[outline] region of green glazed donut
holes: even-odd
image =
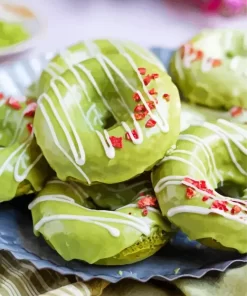
[[[87,262],[91,264],[108,265],[118,265],[129,264],[140,261],[152,255],[160,249],[168,240],[171,232],[170,225],[165,222],[159,210],[155,207],[157,198],[149,196],[142,196],[138,199],[127,205],[114,211],[90,209],[91,205],[84,191],[84,187],[80,184],[73,182],[65,182],[58,180],[51,180],[46,186],[38,195],[36,199],[29,205],[33,217],[34,231],[36,235],[42,234],[46,241],[66,260],[79,259]]]
[[[50,169],[42,154],[41,150],[37,145],[32,130],[32,123],[34,114],[36,107],[36,103],[30,102],[32,103],[27,102],[25,98],[14,99],[13,97],[6,97],[0,92],[0,147],[0,187],[1,189],[0,202],[6,201],[18,196],[41,190],[43,185],[50,173]]]
[[[94,204],[103,209],[115,210],[130,203],[134,200],[136,200],[138,196],[145,195],[145,193],[150,193],[154,195],[150,177],[150,173],[147,173],[125,182],[110,185],[106,184],[98,184],[90,186],[85,186],[81,185],[87,197],[89,197],[93,200]]]
[[[181,122],[180,120],[181,131],[183,131],[188,128],[191,124],[200,123],[204,122],[205,121],[215,121],[220,118],[220,119],[224,119],[232,122],[246,124],[247,122],[247,108],[245,111],[243,108],[239,107],[234,107],[230,109],[232,110],[226,111],[218,110],[209,108],[204,106],[194,105],[196,104],[188,103],[183,101],[182,103],[181,101]]]
[[[156,57],[153,53],[146,49],[141,47],[133,42],[107,39],[100,40],[91,40],[77,43],[71,46],[57,55],[49,62],[47,66],[42,73],[37,85],[38,89],[38,95],[42,94],[46,90],[49,88],[50,80],[60,75],[66,70],[72,66],[81,62],[87,59],[94,57],[100,53],[107,55],[112,54],[118,54],[118,46],[122,46],[126,51],[129,54],[134,57],[136,56],[140,57],[144,59],[150,63],[155,65],[164,71],[164,67],[160,61]]]
[[[247,201],[242,198],[246,195],[247,181],[247,126],[230,122],[220,119],[215,123],[205,122],[201,124],[196,124],[180,134],[176,148],[167,155],[153,171],[152,180],[159,204],[163,214],[193,240],[201,240],[202,243],[213,246],[223,246],[230,249],[235,249],[242,253],[247,253],[247,237],[246,233],[247,225]],[[230,187],[234,194],[238,191],[240,195],[229,197],[221,194],[215,190],[223,186]]]
[[[220,30],[210,29],[202,32],[186,44],[175,53],[170,64],[170,71],[174,81],[182,92],[184,98],[188,99],[190,102],[206,106],[215,109],[223,108],[228,110],[232,107],[237,106],[247,109],[247,33],[231,30]]]
[[[132,58],[123,48],[118,47],[120,54],[106,56],[100,54],[95,58],[89,59],[72,67],[51,82],[48,91],[40,96],[34,122],[35,132],[38,144],[48,162],[56,172],[59,179],[64,180],[73,179],[88,185],[97,182],[111,184],[126,181],[152,168],[155,164],[176,141],[180,127],[180,101],[177,89],[166,72],[141,58]]]

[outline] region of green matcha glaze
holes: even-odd
[[[174,81],[182,92],[184,98],[188,99],[190,102],[210,107],[216,109],[225,109],[229,110],[231,107],[236,106],[247,108],[247,73],[246,69],[247,65],[247,33],[230,30],[205,30],[176,52],[173,57],[170,64],[170,71]]]
[[[176,141],[180,127],[180,101],[177,89],[165,72],[141,58],[131,58],[124,50],[121,54],[111,55],[107,57],[102,55],[80,63],[68,70],[51,83],[48,91],[39,98],[38,105],[34,121],[35,132],[38,143],[48,162],[56,172],[59,179],[64,180],[73,179],[88,185],[99,182],[110,184],[126,181],[140,174],[146,170],[150,170],[155,164]],[[135,119],[134,112],[140,114],[135,110],[139,104],[145,111],[141,112],[144,117]],[[154,74],[156,76],[145,86],[143,80]],[[147,127],[147,123],[150,119],[154,120],[154,127]],[[146,69],[146,75],[141,75],[138,70],[141,67]],[[153,89],[158,92],[155,96],[148,93]],[[137,94],[140,98],[138,103],[132,96]],[[170,100],[163,98],[164,94],[169,94]],[[126,133],[130,134],[132,139],[126,140]],[[132,135],[132,130],[136,131],[137,136]],[[151,102],[153,107],[148,108]]]
[[[21,42],[26,40],[30,38],[30,36],[29,34],[21,24],[15,23],[9,23],[4,21],[0,21],[0,48],[4,48],[9,46],[14,45]]]
[[[128,181],[120,183],[110,185],[104,184],[100,184],[89,186],[85,186],[81,185],[85,193],[93,200],[95,204],[101,208],[106,209],[115,210],[130,203],[138,197],[144,194],[149,194],[153,195],[153,190],[150,178],[150,173],[147,173]]]
[[[116,45],[116,42],[118,46],[123,46],[127,53],[134,57],[141,57],[153,64],[157,65],[161,70],[165,69],[161,62],[157,59],[153,53],[148,50],[143,48],[136,44],[132,42],[125,41],[125,42],[108,39],[103,39],[101,40],[96,40],[88,41],[77,43],[71,46],[54,57],[48,64],[46,68],[41,75],[40,79],[37,85],[38,87],[38,95],[42,94],[45,91],[49,88],[50,80],[62,74],[66,70],[72,66],[87,59],[94,57],[99,54],[109,55],[110,54],[118,54],[118,49]]]
[[[207,107],[197,105],[190,103],[185,102],[181,102],[181,119],[180,121],[181,131],[183,131],[188,128],[191,124],[200,123],[204,122],[205,121],[215,121],[218,119],[224,119],[232,122],[239,123],[246,123],[247,121],[247,110],[243,110],[241,114],[237,116],[232,116],[230,111],[226,111],[211,109]]]
[[[25,98],[22,102],[2,97],[0,101],[0,124],[1,128],[0,135],[0,187],[1,189],[0,202],[9,200],[17,196],[22,195],[41,190],[44,183],[51,171],[41,152],[40,148],[37,146],[36,141],[28,126],[32,124],[33,118],[25,115],[32,109],[34,104],[26,105]]]
[[[32,212],[35,235],[42,234],[47,242],[66,260],[79,259],[87,262],[91,264],[114,265],[129,264],[142,260],[155,253],[167,242],[171,232],[170,226],[164,221],[159,210],[154,208],[148,207],[148,215],[144,217],[142,214],[142,210],[137,207],[137,201],[130,204],[115,211],[92,210],[90,205],[85,197],[84,187],[73,182],[64,182],[52,179],[29,206]]]
[[[242,198],[236,199],[221,195],[214,190],[223,185],[231,183],[239,187],[246,188],[247,180],[247,126],[233,123],[223,120],[219,120],[215,123],[206,122],[192,126],[180,134],[176,148],[167,155],[154,170],[152,176],[152,181],[163,215],[188,235],[191,240],[198,240],[212,246],[222,246],[235,249],[242,253],[247,252],[247,235],[246,237],[247,217],[246,213],[247,207],[247,203]],[[206,181],[206,187],[204,182],[197,183],[202,180]],[[246,195],[243,191],[241,196]],[[215,241],[210,243],[210,239]]]

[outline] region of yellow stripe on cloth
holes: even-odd
[[[85,283],[80,282],[75,276],[64,276],[51,270],[46,269],[38,270],[31,264],[26,261],[18,261],[9,253],[5,251],[0,251],[0,296],[38,296],[42,295],[47,296],[52,296],[56,295],[63,296],[77,295],[82,296],[100,296],[105,288],[108,284],[108,282],[101,280],[95,280]]]

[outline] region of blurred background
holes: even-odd
[[[238,15],[223,16],[219,13],[205,11],[215,9],[210,7],[205,8],[205,3],[211,1],[203,0],[127,0],[25,0],[13,1],[9,0],[4,2],[16,3],[20,5],[25,5],[31,9],[37,15],[40,25],[40,30],[36,37],[34,46],[35,46],[33,53],[38,53],[48,51],[55,51],[70,44],[82,39],[107,37],[111,37],[134,40],[139,43],[146,46],[160,46],[174,48],[178,46],[203,28],[208,27],[226,27],[243,29],[247,28],[247,15],[236,13]],[[246,2],[246,0],[224,0],[229,4],[236,8],[241,1]]]

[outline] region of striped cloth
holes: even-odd
[[[64,296],[74,295],[83,296],[101,296],[103,289],[109,284],[102,280],[94,280],[86,283],[78,282],[75,276],[64,276],[54,271],[45,269],[41,270],[37,270],[34,266],[27,262],[17,260],[9,253],[1,250],[0,255],[0,296],[36,296],[40,295],[47,296],[57,296],[55,295]]]

